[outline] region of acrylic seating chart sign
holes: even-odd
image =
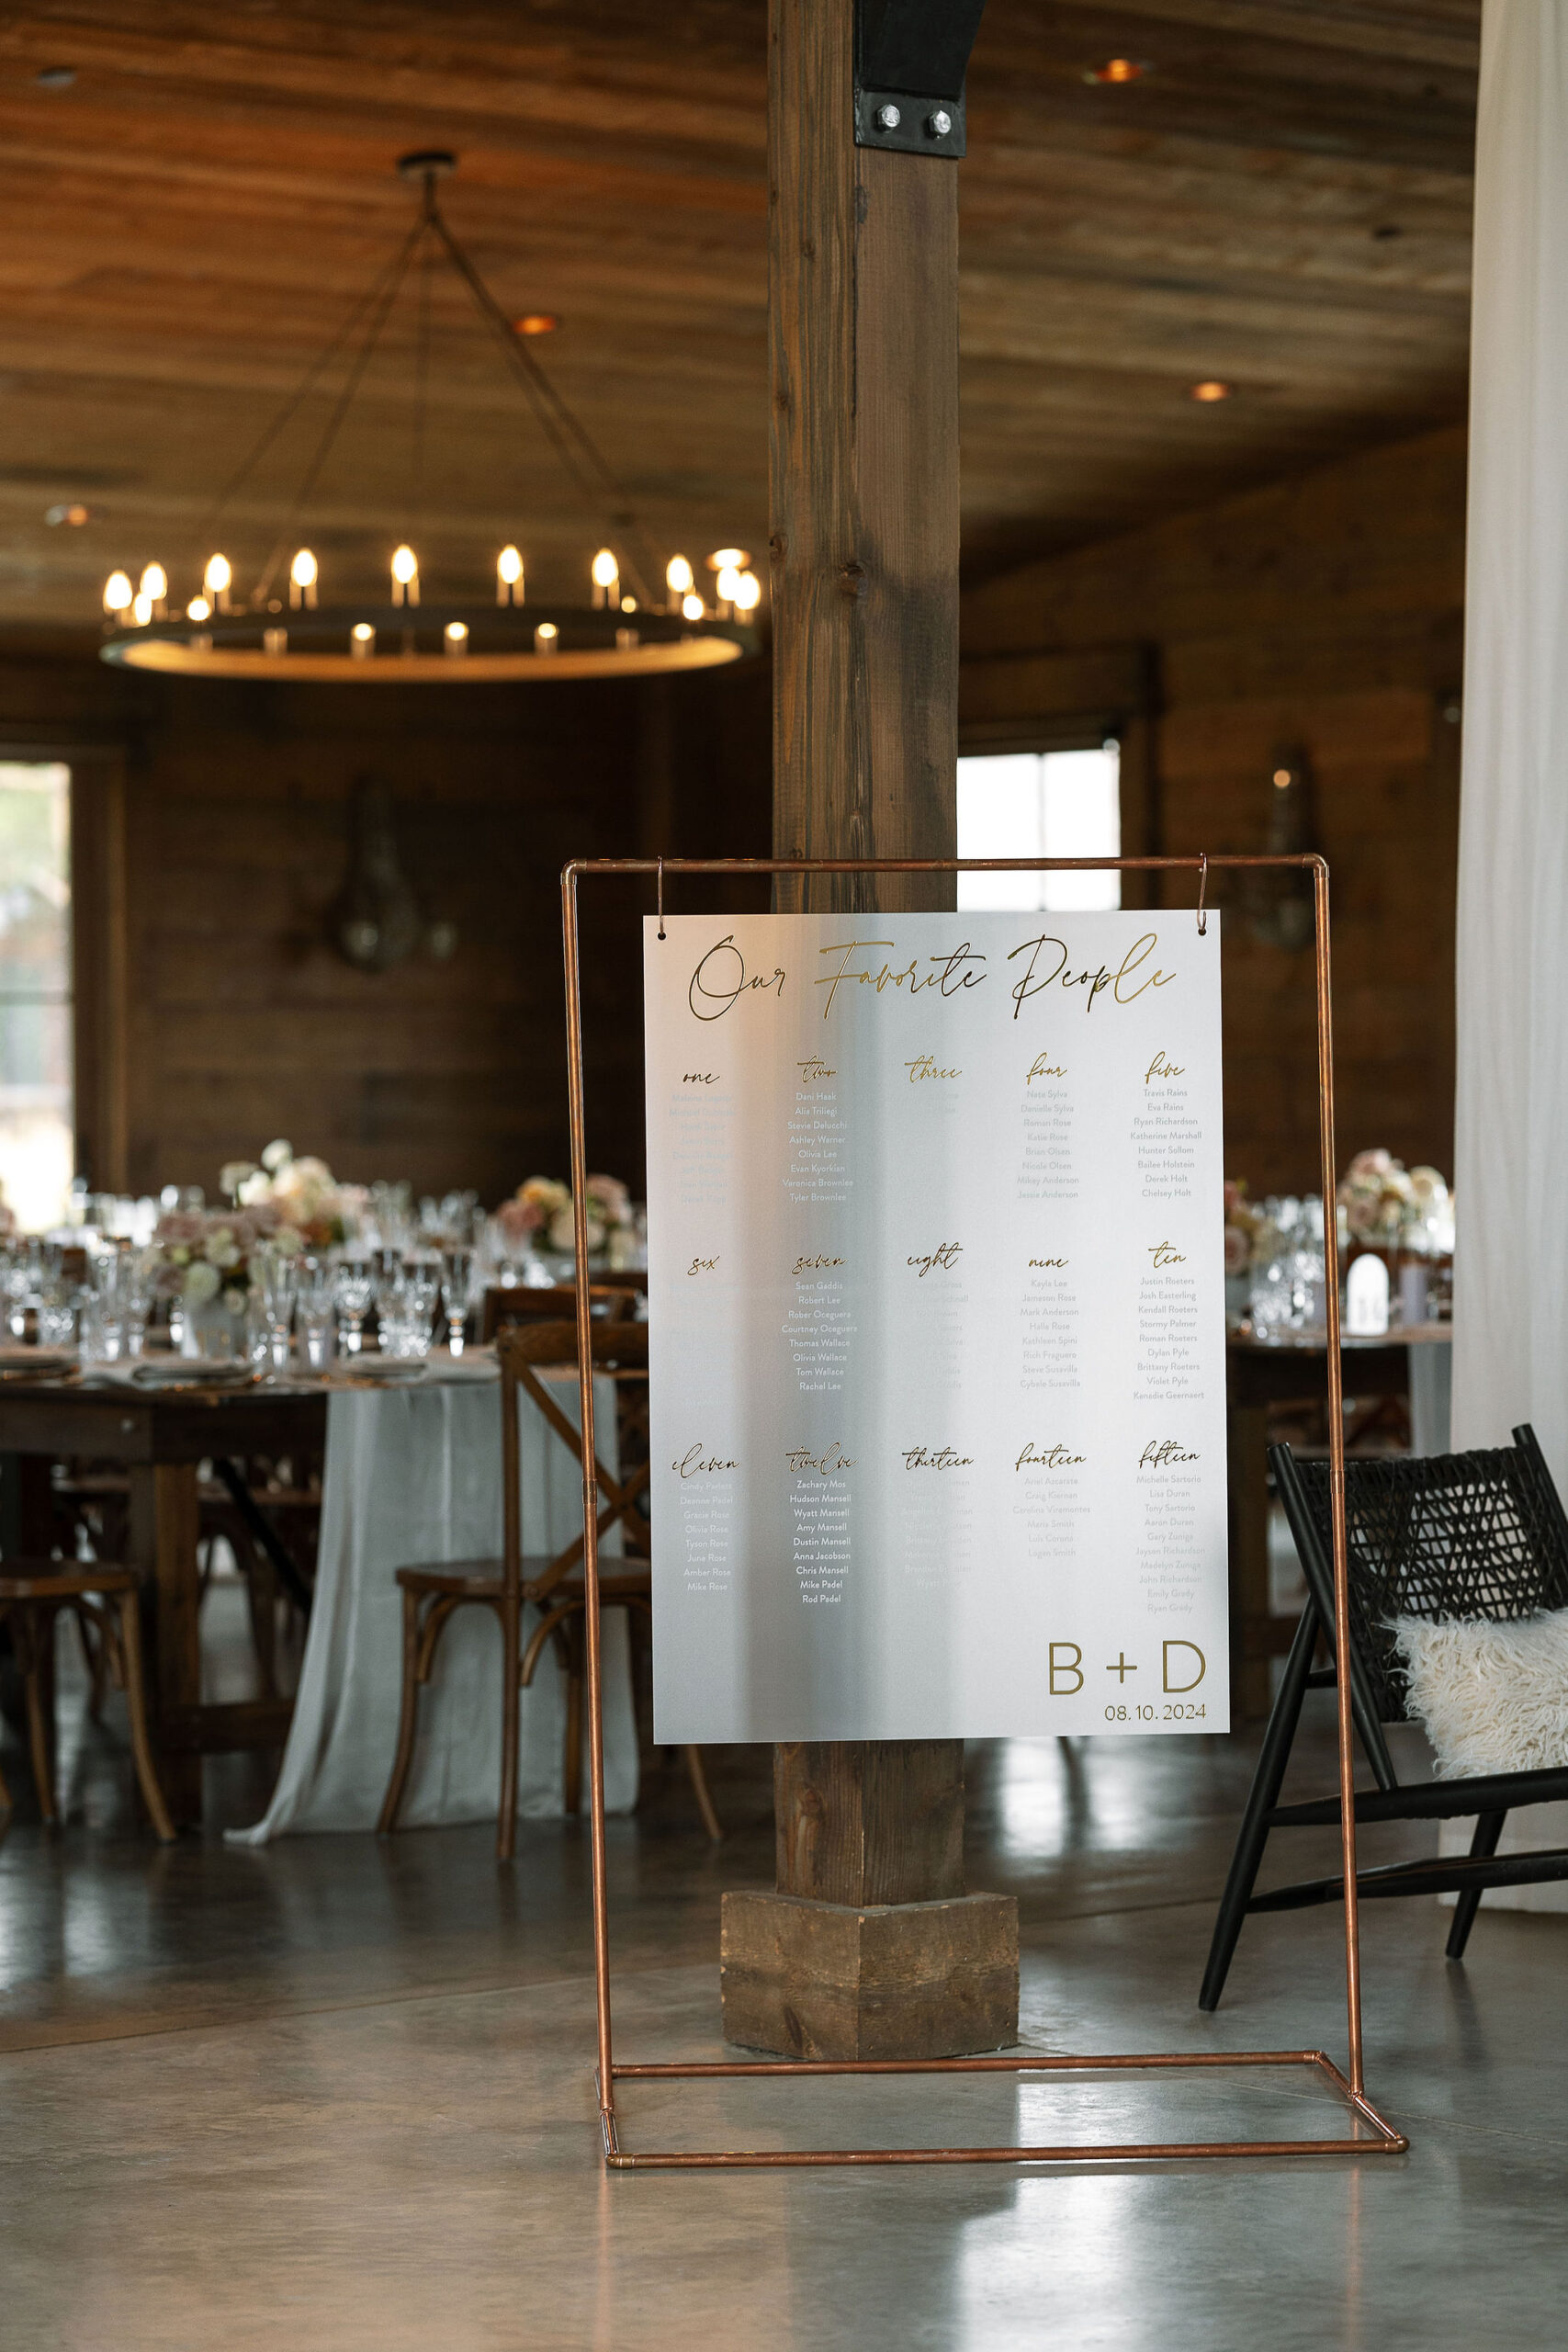
[[[655,1735],[661,1743],[1224,1731],[1228,1724],[1225,1433],[1219,919],[1175,913],[671,917],[645,927]]]

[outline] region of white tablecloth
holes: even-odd
[[[279,1779],[263,1821],[229,1838],[257,1846],[285,1833],[373,1829],[380,1809],[396,1745],[401,1672],[401,1596],[394,1577],[399,1566],[500,1556],[502,1521],[498,1387],[493,1377],[427,1384],[407,1390],[334,1391],[330,1399],[318,1573],[299,1692]],[[408,1827],[494,1818],[499,1798],[502,1662],[499,1621],[488,1608],[462,1608],[443,1632],[432,1679],[421,1693],[418,1741],[400,1823]],[[524,1554],[557,1553],[581,1527],[581,1469],[527,1397],[520,1399]],[[520,1814],[537,1818],[562,1813],[565,1682],[548,1646],[521,1698]],[[606,1806],[626,1812],[637,1801],[637,1758],[625,1611],[604,1613]],[[607,1381],[597,1396],[600,1459],[614,1464],[615,1398]],[[557,1393],[566,1416],[577,1422],[577,1390],[563,1383]],[[525,1611],[525,1636],[537,1615]]]

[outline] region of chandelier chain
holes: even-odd
[[[297,524],[331,451],[391,310],[415,251],[427,232],[423,219],[401,247],[396,266],[376,309],[305,473],[299,484],[252,596],[253,604],[265,603]]]

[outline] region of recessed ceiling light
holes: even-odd
[[[531,312],[520,316],[513,322],[516,333],[525,336],[544,335],[556,332],[561,323],[558,315],[545,312]]]
[[[1233,396],[1234,388],[1230,383],[1218,379],[1204,379],[1190,385],[1188,396],[1194,401],[1205,404],[1224,401]]]
[[[56,90],[68,88],[73,85],[76,78],[76,69],[62,65],[55,65],[44,68],[38,72],[35,78],[38,85],[46,89]]]
[[[1142,78],[1154,69],[1148,62],[1123,57],[1114,57],[1095,67],[1086,70],[1083,79],[1089,85],[1120,85],[1131,83]]]
[[[52,527],[62,526],[82,526],[91,520],[91,510],[82,502],[62,502],[50,506],[45,513],[44,519],[47,525]]]

